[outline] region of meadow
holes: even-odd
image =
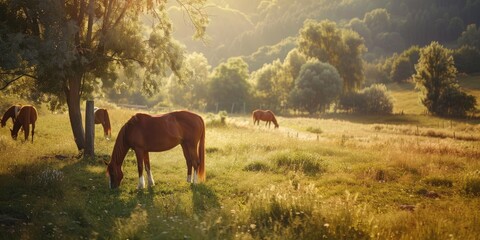
[[[326,115],[321,118],[279,117],[280,129],[253,126],[250,116],[242,115],[228,116],[224,125],[216,114],[202,114],[206,122],[206,160],[207,182],[191,186],[186,181],[186,166],[180,146],[166,152],[151,154],[152,171],[157,185],[143,190],[136,190],[138,178],[134,154],[130,151],[123,165],[125,177],[118,190],[109,190],[104,161],[109,161],[116,135],[123,123],[136,111],[117,108],[110,111],[113,127],[113,140],[103,139],[102,127],[97,124],[95,135],[95,159],[85,159],[80,157],[73,140],[67,115],[50,113],[41,108],[34,143],[11,140],[7,127],[0,130],[0,238],[7,239],[476,239],[480,233],[480,129],[477,120],[463,121],[439,119],[427,116],[397,115],[378,117],[366,117],[342,115]]]

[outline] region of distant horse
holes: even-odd
[[[94,122],[96,124],[102,124],[105,138],[110,139],[111,135],[111,126],[108,112],[106,109],[102,108],[95,108],[95,112],[94,113],[95,117]]]
[[[22,127],[24,131],[25,140],[29,139],[28,138],[29,132],[29,126],[31,123],[32,127],[32,142],[33,144],[34,135],[35,123],[37,119],[37,113],[36,108],[30,105],[25,105],[20,108],[20,109],[17,116],[13,126],[13,129],[10,129],[12,138],[16,140],[19,129]]]
[[[1,120],[0,124],[2,128],[5,127],[6,123],[10,117],[12,119],[12,123],[14,123],[17,116],[21,107],[21,105],[12,105],[11,107],[7,109],[7,110],[4,114]]]
[[[145,166],[149,186],[153,186],[154,182],[150,167],[149,152],[160,152],[169,150],[180,144],[187,164],[187,182],[197,183],[197,171],[200,182],[205,180],[205,127],[203,119],[199,115],[186,111],[177,111],[159,115],[151,115],[138,113],[130,118],[122,127],[119,132],[113,149],[110,163],[105,162],[107,165],[107,173],[110,178],[110,188],[118,188],[123,177],[121,166],[128,151],[131,147],[135,152],[137,163],[139,178],[138,189],[146,187],[143,176],[143,166]],[[192,180],[192,166],[194,170],[194,175]]]
[[[268,123],[269,128],[272,121],[273,122],[275,126],[275,128],[278,128],[279,126],[273,112],[269,110],[254,110],[252,113],[253,120],[254,122],[254,126],[255,124],[259,125],[260,120],[267,122],[265,124],[265,125],[266,127]]]

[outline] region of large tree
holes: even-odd
[[[343,79],[343,92],[347,93],[359,88],[364,80],[363,64],[362,55],[366,50],[363,38],[357,33],[351,30],[338,28],[335,22],[326,20],[319,22],[311,20],[307,20],[300,31],[298,39],[298,45],[299,51],[311,58],[317,59],[323,62],[327,62],[335,67]]]
[[[168,68],[177,73],[182,65],[183,51],[171,36],[172,28],[166,11],[167,0],[66,0],[62,1],[46,0],[6,0],[0,2],[0,48],[4,56],[0,62],[2,89],[19,79],[30,78],[34,80],[38,90],[58,97],[67,103],[70,121],[75,141],[79,150],[84,149],[84,135],[80,105],[82,95],[92,88],[95,79],[100,78],[105,86],[111,86],[115,79],[114,69],[137,64],[144,69],[144,90],[155,91],[158,87],[158,81],[164,77]],[[208,19],[203,13],[204,0],[177,0],[176,2],[185,10],[196,28],[195,38],[203,36]],[[153,29],[145,29],[142,21],[150,17],[148,23]]]
[[[331,65],[327,63],[323,63],[317,60],[315,60],[307,63],[302,66],[299,76],[295,81],[295,85],[290,94],[290,99],[293,106],[294,107],[301,110],[305,110],[312,114],[318,111],[324,111],[334,100],[338,98],[342,90],[342,80],[337,70]]]
[[[203,109],[206,103],[207,95],[207,87],[208,79],[211,67],[208,62],[207,58],[201,53],[194,52],[194,53],[187,55],[184,64],[183,72],[184,77],[181,81],[176,75],[172,74],[169,80],[168,91],[170,100],[173,104],[195,109]]]
[[[250,86],[247,80],[249,75],[248,66],[242,58],[236,57],[230,59],[213,69],[208,86],[209,102],[210,106],[218,106],[220,110],[232,110],[231,106],[234,104],[238,106],[249,101],[250,91]]]
[[[417,87],[421,89],[423,94],[422,98],[422,102],[430,113],[440,115],[461,116],[474,109],[476,102],[474,97],[461,92],[456,76],[457,71],[454,65],[453,58],[449,50],[444,47],[437,42],[432,42],[428,47],[421,49],[419,62],[416,66],[416,74],[414,77],[417,83]],[[461,112],[457,110],[462,109]]]
[[[260,104],[269,106],[270,110],[276,110],[280,109],[281,105],[286,102],[289,91],[288,91],[283,87],[286,75],[285,75],[282,63],[277,58],[273,63],[269,64],[265,64],[262,68],[256,71],[251,74],[251,81],[254,86],[255,90],[255,95]]]

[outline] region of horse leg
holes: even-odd
[[[152,173],[151,172],[149,156],[149,154],[150,153],[146,152],[144,154],[144,159],[145,169],[147,174],[148,184],[150,186],[154,186],[155,184]]]
[[[35,123],[32,123],[32,144],[33,142],[34,135]]]
[[[186,159],[187,169],[187,182],[192,182],[192,158],[188,149],[188,144],[187,144],[184,142],[182,142],[181,145],[184,155],[185,159]]]
[[[24,133],[25,141],[28,141],[29,129],[29,124],[27,123],[28,124],[24,124],[23,127],[24,129]]]
[[[137,187],[138,189],[142,189],[145,187],[145,183],[143,175],[144,156],[144,151],[140,149],[134,149],[136,156],[137,160],[137,164],[139,179],[139,183]]]
[[[193,143],[188,145],[188,149],[190,157],[191,157],[191,161],[193,169],[194,169],[193,180],[192,182],[195,184],[196,183],[198,183],[198,173],[199,161],[199,157],[197,149],[197,144],[196,144]]]

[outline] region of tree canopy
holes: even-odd
[[[10,0],[0,2],[1,21],[0,30],[0,49],[5,50],[9,58],[2,58],[0,64],[2,75],[0,88],[6,87],[19,79],[27,77],[33,79],[38,90],[55,96],[67,103],[74,138],[79,150],[84,148],[84,136],[80,106],[81,96],[93,88],[95,78],[100,78],[106,87],[116,79],[115,69],[135,64],[143,68],[144,90],[153,91],[158,89],[159,80],[166,76],[167,68],[178,74],[183,62],[183,51],[179,44],[171,37],[172,28],[166,9],[167,1],[152,1],[80,0],[60,1]],[[195,27],[195,37],[203,36],[208,19],[202,10],[205,0],[184,1],[178,0],[179,5],[187,12]],[[146,15],[154,16],[151,31],[146,31],[141,18]]]
[[[474,108],[476,103],[474,97],[467,95],[460,91],[456,77],[457,70],[454,65],[453,58],[448,49],[444,47],[437,42],[432,42],[429,46],[421,49],[419,62],[416,66],[416,74],[414,77],[417,82],[417,87],[421,89],[423,94],[422,98],[422,102],[430,113],[441,115],[463,115]],[[463,109],[463,111],[458,112],[459,109]],[[451,105],[458,104],[458,106]]]
[[[359,88],[364,80],[363,64],[362,55],[366,50],[363,39],[357,33],[350,30],[338,28],[335,22],[326,20],[319,22],[310,20],[305,22],[304,27],[299,31],[298,44],[299,51],[308,56],[323,62],[327,62],[334,66],[338,71],[343,80],[343,92],[350,92]]]
[[[315,60],[307,63],[303,65],[299,75],[295,81],[295,85],[290,94],[291,104],[298,109],[307,111],[312,114],[318,111],[324,111],[340,94],[342,90],[342,80],[337,70],[332,65]]]
[[[249,101],[250,91],[250,86],[247,81],[249,76],[248,65],[242,59],[237,57],[228,59],[225,63],[221,63],[220,65],[213,69],[208,86],[208,92],[210,101],[209,104],[211,110],[214,106],[218,106],[220,110],[230,110],[232,105],[235,104],[238,106]]]

